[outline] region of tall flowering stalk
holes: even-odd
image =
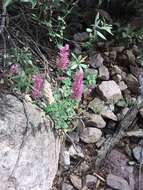
[[[74,80],[72,86],[72,98],[78,100],[80,100],[82,96],[83,92],[83,79],[84,75],[83,70],[79,70],[75,73]]]
[[[32,77],[33,84],[32,91],[32,97],[35,98],[39,97],[40,96],[40,92],[43,86],[43,83],[44,81],[41,75],[39,74],[35,75]]]
[[[69,55],[70,53],[69,48],[69,44],[65,44],[65,46],[59,49],[58,58],[58,60],[57,67],[62,70],[66,70],[68,66],[70,61],[69,60]]]

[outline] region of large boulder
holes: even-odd
[[[53,181],[57,171],[60,148],[60,141],[53,131],[50,126],[50,120],[44,113],[41,109],[29,102],[22,103],[19,99],[14,96],[10,95],[0,95],[0,189],[3,190],[50,190]]]

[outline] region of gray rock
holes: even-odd
[[[112,78],[118,85],[119,83],[122,79],[122,76],[119,74],[117,74],[113,76]]]
[[[123,91],[127,89],[128,88],[125,82],[124,81],[120,81],[118,84],[120,88],[121,91]]]
[[[85,182],[87,187],[89,187],[95,185],[97,181],[97,177],[96,177],[92,175],[86,175]]]
[[[117,106],[121,108],[123,108],[127,106],[127,104],[125,100],[124,99],[119,101],[116,103],[116,107]]]
[[[108,154],[103,166],[105,170],[106,173],[111,173],[115,175],[119,176],[129,181],[127,182],[130,184],[131,184],[131,180],[135,177],[132,176],[134,176],[133,171],[133,167],[128,165],[129,160],[126,155],[115,149],[114,149]]]
[[[125,81],[128,87],[131,91],[132,92],[136,94],[137,92],[138,94],[139,88],[139,84],[137,78],[131,74],[129,74],[126,79]]]
[[[88,114],[88,119],[85,120],[86,125],[90,126],[94,126],[98,128],[102,128],[101,129],[105,127],[106,126],[106,122],[104,120],[101,115],[95,114]]]
[[[111,51],[109,55],[110,59],[113,61],[115,61],[117,56],[117,52],[115,51]]]
[[[63,183],[62,185],[62,189],[60,190],[73,190],[73,186],[67,183]]]
[[[84,173],[88,171],[90,167],[87,163],[88,162],[84,161],[80,164],[79,169],[82,173]]]
[[[96,142],[101,138],[102,134],[101,130],[97,128],[87,127],[85,128],[84,128],[80,134],[80,138],[83,142],[88,143],[95,143]]]
[[[132,50],[126,50],[125,53],[127,55],[129,63],[134,65],[136,63],[136,59],[135,55],[134,55]]]
[[[110,103],[115,103],[119,101],[121,98],[122,100],[122,94],[120,88],[115,81],[111,80],[109,81],[104,81],[98,86],[98,90],[104,100]]]
[[[97,141],[96,146],[98,149],[103,145],[106,139],[104,138],[106,137],[102,137],[98,140],[100,141]]]
[[[98,98],[94,98],[88,105],[89,110],[90,109],[95,113],[101,113],[101,112],[104,108],[104,101],[102,101],[102,100]]]
[[[66,169],[68,169],[68,168],[70,165],[70,155],[68,151],[67,150],[63,150],[62,152],[61,150],[61,154],[60,161],[62,166]]]
[[[82,33],[78,33],[74,34],[74,40],[77,42],[84,42],[88,40],[89,38],[89,34],[86,32],[80,32]]]
[[[75,144],[75,148],[72,144],[69,148],[69,152],[70,156],[74,158],[79,157],[84,158],[84,154],[80,146],[76,145]]]
[[[116,115],[109,109],[106,109],[102,111],[101,114],[103,117],[104,118],[110,119],[114,121],[117,121],[118,120]]]
[[[107,185],[114,189],[119,190],[130,190],[130,188],[127,181],[121,177],[111,174],[108,174],[106,181]]]
[[[75,188],[78,188],[76,189],[81,190],[82,188],[82,181],[80,177],[75,175],[70,175],[70,179]]]
[[[122,71],[117,65],[115,65],[111,67],[111,75],[113,76],[117,74],[121,75]]]
[[[0,152],[0,190],[16,189],[21,190],[40,190],[49,190],[52,186],[53,181],[57,171],[60,148],[60,143],[59,139],[53,132],[50,126],[50,120],[46,117],[44,112],[39,108],[30,103],[23,103],[14,96],[10,95],[0,95]]]
[[[136,130],[128,131],[127,134],[128,137],[137,137],[141,138],[142,137],[143,139],[143,129],[138,129]]]
[[[69,132],[69,134],[70,138],[72,139],[67,138],[68,143],[69,142],[71,142],[71,139],[75,142],[79,142],[79,136],[77,131],[71,131],[73,132]],[[79,128],[80,128],[80,124],[78,125],[77,126]],[[76,126],[76,124],[75,126],[73,122],[73,126],[76,127]],[[78,120],[77,122],[79,122]]]
[[[122,51],[126,48],[123,46],[119,46],[118,47],[114,47],[112,48],[115,52],[116,50],[118,54],[119,53],[124,52]]]
[[[98,78],[101,80],[109,80],[110,75],[109,74],[108,68],[103,65],[104,66],[99,67],[99,73]]]
[[[97,54],[95,55],[94,55],[90,57],[89,56],[89,60],[88,64],[94,68],[96,69],[102,66],[103,66],[103,62],[104,60],[102,56],[100,55],[102,54]]]
[[[136,146],[133,150],[133,154],[135,158],[139,163],[143,164],[143,147],[141,146]]]
[[[142,107],[139,111],[140,114],[143,119],[143,109]]]

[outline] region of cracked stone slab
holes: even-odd
[[[3,190],[49,190],[52,186],[53,181],[57,171],[58,165],[59,156],[60,148],[60,142],[59,138],[55,135],[50,126],[50,120],[41,109],[31,103],[23,103],[14,96],[10,95],[0,95],[0,180],[0,189]]]

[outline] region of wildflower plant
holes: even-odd
[[[43,86],[43,81],[44,83],[43,77],[39,74],[35,75],[32,77],[33,84],[32,89],[32,96],[34,99],[39,97],[40,95],[41,90]]]
[[[66,70],[68,66],[70,61],[69,60],[69,53],[70,55],[69,50],[69,44],[64,45],[66,46],[60,48],[59,50],[58,57],[58,61],[57,65],[58,69],[65,70]]]
[[[85,76],[86,70],[89,66],[85,63],[86,57],[78,56],[78,57],[74,54],[72,52],[70,56],[70,48],[68,44],[64,45],[66,46],[60,47],[58,55],[57,68],[58,71],[57,74],[58,75],[56,79],[57,81],[57,85],[54,91],[55,102],[45,107],[44,110],[48,115],[50,115],[54,122],[56,128],[59,129],[67,130],[71,120],[76,115],[75,108],[78,108],[79,104],[79,103],[82,99],[84,91],[84,86],[87,90],[89,96],[90,91],[89,86],[92,87],[91,83],[94,82],[93,80],[88,78],[89,77]],[[70,60],[71,57],[71,62]]]

